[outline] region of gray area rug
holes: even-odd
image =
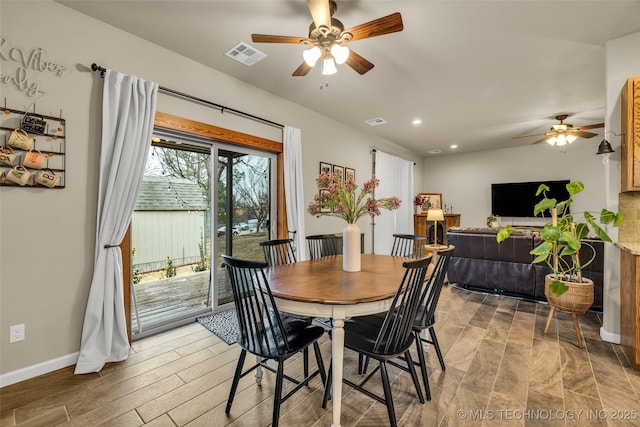
[[[221,339],[228,344],[233,344],[237,342],[236,338],[239,329],[234,309],[222,312],[197,318],[197,322],[201,324]]]

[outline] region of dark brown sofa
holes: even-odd
[[[534,256],[529,253],[534,247],[541,243],[538,232],[528,231],[516,231],[507,239],[499,244],[496,240],[497,229],[453,227],[447,231],[447,243],[455,245],[456,250],[450,262],[448,270],[448,281],[469,289],[528,298],[544,301],[544,276],[552,272],[546,264],[532,264]],[[588,239],[588,243],[594,246],[596,253],[596,258],[592,264],[583,271],[583,275],[594,281],[595,287],[595,296],[592,310],[602,311],[602,289],[604,265],[604,249],[602,241]],[[580,255],[586,259],[590,258],[589,250]]]

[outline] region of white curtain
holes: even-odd
[[[124,360],[128,357],[129,349],[124,308],[122,255],[119,245],[123,239],[131,219],[145,167],[153,130],[158,85],[135,77],[108,70],[104,74],[102,139],[100,161],[96,243],[93,275],[84,320],[79,358],[76,365],[75,374],[81,374],[100,371],[105,363]]]
[[[392,211],[382,210],[382,215],[375,217],[374,238],[374,253],[381,254],[390,254],[392,247],[394,233],[413,234],[413,196],[414,192],[413,177],[413,162],[376,150],[375,155],[375,167],[374,174],[381,181],[375,192],[375,198],[398,197],[402,200],[400,208]]]
[[[285,126],[283,132],[284,181],[285,199],[288,231],[296,231],[294,239],[294,243],[296,248],[296,256],[299,261],[306,260],[306,255],[305,224],[304,220],[305,216],[305,205],[303,187],[302,154],[301,131],[297,128]]]

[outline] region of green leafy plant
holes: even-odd
[[[141,275],[139,269],[137,265],[133,263],[134,258],[136,249],[132,247],[131,263],[132,261],[132,280],[134,284],[138,284],[141,280]]]
[[[551,216],[552,221],[544,226],[540,232],[542,243],[529,252],[536,257],[532,263],[545,263],[552,269],[555,278],[549,285],[549,290],[558,297],[570,289],[558,279],[573,282],[582,283],[582,270],[592,263],[596,255],[594,247],[584,240],[592,232],[602,240],[606,242],[613,241],[601,226],[609,224],[615,227],[619,226],[623,219],[623,215],[603,208],[599,214],[588,211],[573,214],[571,207],[573,200],[573,196],[583,191],[585,185],[579,181],[574,181],[566,185],[569,195],[568,200],[558,201],[554,198],[547,198],[548,185],[543,184],[537,189],[536,196],[543,195],[542,199],[534,206],[534,216],[543,215],[547,211]],[[512,226],[506,226],[498,232],[496,238],[498,242],[502,242],[511,235],[514,230]],[[591,258],[581,263],[579,255],[584,246],[589,247],[592,254]]]
[[[209,270],[209,257],[206,255],[204,243],[202,239],[203,235],[202,228],[201,231],[201,237],[200,241],[198,245],[199,247],[199,260],[197,264],[193,268],[193,272],[200,272]]]
[[[173,261],[170,256],[167,256],[166,265],[165,263],[164,272],[164,278],[176,277],[176,268],[177,267],[173,266]]]

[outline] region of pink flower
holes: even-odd
[[[381,209],[393,210],[400,208],[401,200],[396,197],[377,199],[373,198],[374,190],[379,184],[379,180],[374,177],[364,183],[361,190],[357,192],[358,186],[353,178],[348,178],[343,181],[341,174],[322,173],[316,177],[316,182],[321,194],[316,194],[307,209],[310,214],[317,216],[334,216],[342,218],[349,223],[354,223],[362,216],[366,215],[377,216],[381,214]]]

